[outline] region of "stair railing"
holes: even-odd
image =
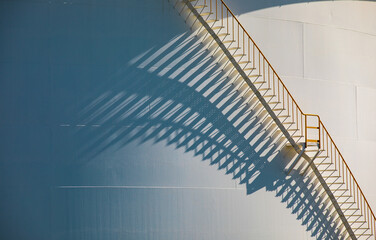
[[[361,213],[367,222],[371,235],[375,235],[376,225],[376,218],[364,194],[345,160],[318,115],[314,114],[307,114],[303,112],[275,70],[255,42],[223,0],[204,0],[204,5],[196,6],[196,9],[200,9],[209,8],[209,13],[201,11],[202,16],[216,17],[206,22],[217,23],[219,20],[222,26],[218,29],[225,28],[226,32],[217,34],[225,37],[222,43],[228,43],[232,46],[228,48],[235,50],[233,56],[239,57],[238,63],[244,65],[244,70],[251,70],[249,77],[255,78],[254,84],[261,82],[260,89],[266,84],[268,88],[263,96],[266,98],[271,97],[268,103],[275,97],[278,101],[273,103],[282,104],[282,109],[287,115],[277,115],[279,118],[284,117],[285,119],[289,118],[296,126],[296,131],[290,135],[296,138],[296,142],[303,138],[306,146],[312,144],[317,146],[319,151],[325,151],[330,155],[336,170],[338,170],[342,178],[343,184],[349,192]],[[311,129],[318,131],[317,137],[309,138]],[[313,126],[307,122],[316,117],[317,123]],[[183,2],[193,2],[196,0],[183,0]],[[273,94],[267,95],[270,90]],[[335,190],[332,194],[336,194]],[[294,134],[301,134],[296,136]]]

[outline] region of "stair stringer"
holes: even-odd
[[[209,25],[202,16],[198,12],[191,3],[193,0],[182,0],[183,3],[188,7],[190,11],[198,21],[200,25],[201,24],[214,40],[228,59],[232,65],[247,84],[252,91],[278,127],[291,145],[294,150],[298,153],[301,151],[299,144],[295,141],[281,121],[271,108],[266,100],[241,67],[237,61],[218,36]],[[309,166],[315,175],[334,207],[346,230],[348,234],[351,239],[357,239],[353,231],[340,206],[331,190],[320,172],[317,168],[314,163]],[[311,162],[313,160],[305,153],[303,153],[302,156],[307,162]],[[346,234],[344,233],[343,238]]]

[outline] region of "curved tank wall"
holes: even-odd
[[[0,239],[260,239],[315,239],[319,235],[314,227],[315,221],[307,222],[293,209],[299,202],[287,202],[275,183],[282,179],[278,162],[261,159],[261,168],[269,169],[266,175],[258,175],[251,184],[241,184],[241,179],[231,172],[232,165],[215,164],[223,157],[237,152],[231,142],[240,141],[230,130],[220,128],[232,122],[220,115],[221,107],[204,99],[216,88],[202,82],[206,77],[217,78],[215,63],[167,1],[108,0],[104,1],[1,1],[0,71],[1,75],[0,180]],[[376,47],[373,2],[323,2],[280,6],[270,5],[242,11],[240,18],[291,89],[304,110],[320,114],[339,145],[372,205],[376,205],[376,194],[370,183],[375,180],[372,171],[375,124],[364,128],[375,113],[374,68]],[[233,0],[228,3],[236,11],[245,1]],[[348,13],[354,13],[354,21],[348,21]],[[209,154],[216,148],[220,148],[214,157]],[[248,158],[238,154],[235,158]]]

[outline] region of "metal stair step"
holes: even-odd
[[[212,31],[213,30],[224,28],[224,26],[214,26],[216,27],[212,27]]]
[[[334,163],[328,163],[325,162],[321,163],[316,164],[318,165],[332,165]]]
[[[337,198],[346,197],[352,197],[352,195],[345,195],[341,196],[339,195],[335,195],[333,196]],[[347,188],[346,191],[348,190]]]
[[[367,221],[362,220],[364,221],[360,221],[356,220],[357,221],[347,221],[350,223],[363,223]]]
[[[197,5],[192,7],[196,8],[194,9],[198,9],[207,7],[207,5]]]
[[[262,76],[263,75],[254,74],[252,75],[248,75],[249,78],[258,78]]]
[[[219,37],[224,36],[226,36],[231,35],[228,33],[220,33],[216,35]]]
[[[327,179],[332,178],[339,178],[342,176],[323,176],[323,178]]]
[[[347,211],[348,210],[359,210],[359,208],[345,208],[347,209],[343,209]]]
[[[336,201],[340,204],[353,204],[357,202],[351,202],[345,201],[347,202]]]
[[[200,13],[201,16],[207,16],[213,14],[212,12],[206,12],[204,13]]]
[[[245,68],[243,69],[244,71],[255,70],[257,68],[251,68],[253,67],[249,68]]]
[[[210,23],[211,23],[219,21],[220,20],[214,19],[210,19],[205,22]]]
[[[268,91],[272,88],[260,88],[257,90],[262,91]]]
[[[257,81],[253,82],[253,84],[263,84],[267,82],[265,81]],[[273,103],[268,103],[271,104]]]
[[[335,169],[327,169],[323,170],[319,170],[322,172],[334,172],[338,170]]]

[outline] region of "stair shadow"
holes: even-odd
[[[301,177],[296,171],[287,177],[283,170],[290,159],[296,155],[286,150],[286,141],[277,128],[264,113],[253,96],[246,98],[236,82],[232,83],[222,65],[216,62],[214,57],[204,47],[196,36],[188,34],[184,34],[175,38],[167,45],[148,51],[113,76],[112,80],[103,83],[82,106],[82,110],[76,122],[89,126],[96,126],[92,128],[79,128],[73,137],[86,144],[80,146],[76,164],[85,164],[109,148],[121,148],[131,142],[137,141],[141,144],[147,141],[164,142],[177,148],[184,148],[186,152],[191,152],[228,174],[232,174],[234,180],[246,185],[247,194],[251,194],[263,188],[276,194],[297,217],[311,234],[318,239],[339,239],[339,234],[325,202],[324,203],[310,176]]]

